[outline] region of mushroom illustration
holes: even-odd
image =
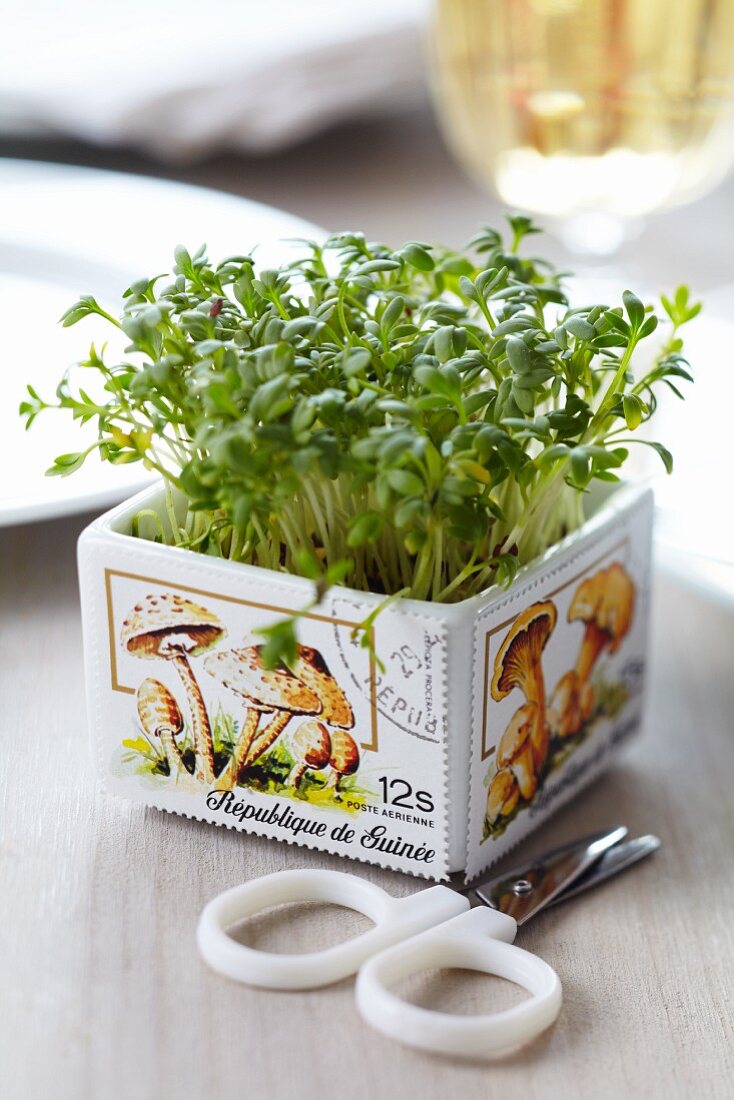
[[[545,709],[545,690],[542,666],[542,653],[555,626],[557,617],[556,607],[551,600],[533,604],[517,616],[504,639],[495,659],[493,676],[490,689],[492,698],[499,702],[515,688],[520,688],[528,702],[536,705],[535,717],[531,737],[536,775],[540,773],[547,757],[549,738]]]
[[[273,744],[294,714],[315,715],[321,712],[322,704],[315,692],[283,666],[270,670],[265,668],[262,659],[262,646],[256,645],[212,654],[204,662],[207,672],[231,690],[243,697],[247,710],[233,755],[217,780],[217,786],[225,788],[235,786],[243,770],[252,763]],[[258,734],[258,726],[261,712],[275,712],[266,726]]]
[[[292,738],[292,748],[297,760],[287,778],[285,785],[298,787],[307,769],[320,770],[324,768],[329,764],[332,751],[332,744],[330,735],[328,730],[322,722],[315,720],[308,720],[301,723]]]
[[[354,717],[351,705],[339,684],[330,672],[322,655],[317,649],[298,644],[296,658],[290,665],[292,672],[315,693],[321,701],[323,709],[321,716],[324,721],[343,729],[351,729],[354,725]]]
[[[324,789],[333,790],[335,799],[339,800],[339,783],[343,777],[353,774],[359,768],[360,758],[358,746],[352,737],[344,730],[337,728],[331,732],[331,751],[329,762],[332,770]]]
[[[527,800],[532,799],[537,787],[537,780],[532,739],[532,734],[537,722],[537,705],[531,702],[523,705],[515,712],[498,745],[496,756],[496,762],[499,769],[506,768],[514,774],[522,797]]]
[[[183,717],[175,699],[169,690],[157,679],[149,678],[141,683],[136,693],[138,715],[143,729],[148,736],[154,736],[160,739],[168,765],[170,775],[175,776],[186,771],[181,753],[175,739],[182,731],[184,726]]]
[[[595,695],[590,679],[594,666],[605,648],[610,653],[616,652],[630,628],[634,611],[635,586],[632,579],[620,563],[614,562],[610,566],[583,580],[574,594],[567,616],[569,622],[582,621],[586,626],[575,668],[562,676],[554,691],[549,710],[549,722],[552,730],[559,738],[577,733],[593,712]]]
[[[520,794],[518,783],[513,773],[508,768],[502,768],[494,774],[488,790],[486,815],[490,825],[494,824],[499,817],[511,813],[517,804]]]
[[[147,595],[132,610],[122,624],[121,643],[126,650],[135,656],[148,659],[166,659],[174,665],[183,683],[191,713],[195,755],[195,778],[208,784],[214,780],[214,757],[210,723],[200,688],[189,662],[190,657],[198,656],[210,649],[226,634],[225,628],[214,614],[202,607],[176,594],[167,593],[160,595]]]

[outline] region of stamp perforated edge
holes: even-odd
[[[107,540],[105,528],[97,521],[81,534],[78,545],[78,562],[82,608],[87,704],[89,731],[97,773],[103,793],[123,800],[127,797],[113,790],[107,782],[107,766],[104,758],[102,738],[99,734],[104,720],[102,668],[106,668],[106,657],[103,653],[102,638],[106,639],[106,632],[102,631],[98,610],[103,604],[103,587],[98,587],[107,567],[128,563],[136,569],[158,567],[163,561],[172,586],[177,587],[173,575],[191,577],[192,568],[198,578],[210,577],[216,584],[232,586],[234,574],[228,569],[225,577],[216,564],[204,558],[193,563],[174,555],[168,557],[157,547],[155,553],[143,545],[128,548],[122,539]],[[246,827],[219,820],[212,815],[190,812],[165,805],[141,791],[134,800],[159,810],[288,843],[352,859],[434,881],[444,881],[448,878],[449,858],[449,833],[446,658],[447,626],[438,616],[421,615],[410,609],[391,608],[386,611],[401,615],[441,634],[440,690],[443,725],[441,741],[442,801],[436,864],[425,874],[399,860],[392,862],[345,852],[327,842],[315,844],[279,835],[250,821]],[[277,573],[262,569],[270,592],[275,590],[293,600],[295,586],[279,583]],[[257,584],[256,575],[249,571],[242,577],[243,585],[249,587]],[[349,590],[349,596],[359,606],[359,593]],[[366,599],[362,605],[367,613],[374,604]]]
[[[519,601],[523,601],[531,592],[571,568],[583,558],[591,555],[618,529],[628,531],[638,518],[649,515],[648,530],[652,527],[653,496],[650,489],[640,492],[607,518],[584,538],[580,536],[576,548],[572,545],[560,549],[557,560],[528,566],[528,575],[523,583],[512,587],[505,596],[494,598],[476,613],[474,626],[472,685],[472,724],[470,762],[468,778],[469,810],[467,827],[465,881],[469,882],[513,849],[559,808],[569,802],[573,795],[598,776],[606,765],[606,761],[596,769],[592,768],[577,787],[573,787],[559,799],[553,809],[528,820],[513,841],[488,857],[477,859],[477,846],[473,832],[476,810],[475,781],[475,769],[481,765],[483,697],[484,693],[484,678],[479,671],[481,663],[480,641],[483,637],[486,620]],[[646,570],[649,575],[651,550],[649,540],[646,549]],[[641,713],[644,702],[644,687],[639,709]],[[649,586],[649,576],[644,579]],[[649,606],[645,612],[647,619]]]

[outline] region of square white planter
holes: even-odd
[[[282,731],[272,745],[242,770],[239,784],[229,790],[193,775],[191,684],[171,656],[183,634],[191,651],[185,662],[198,683],[217,747],[223,735],[236,743],[248,712],[260,738],[273,714],[248,710],[247,699],[216,675],[218,666],[231,668],[242,656],[210,658],[261,642],[253,632],[310,603],[313,587],[307,580],[130,537],[130,520],[139,510],[160,505],[162,490],[150,489],[102,516],[83,532],[78,546],[90,725],[100,774],[107,791],[157,808],[437,879],[459,869],[477,875],[601,772],[616,748],[638,728],[642,711],[648,623],[652,496],[648,490],[623,486],[610,493],[584,527],[520,572],[510,589],[496,589],[453,606],[403,600],[381,612],[374,629],[374,646],[385,666],[384,673],[352,633],[383,597],[336,587],[299,625],[299,643],[318,652],[347,699],[352,720],[322,711],[327,753],[351,739],[359,748],[342,774],[312,754],[297,787],[287,777],[298,757],[296,734],[304,721],[319,720],[320,699],[304,691],[290,713],[281,712]],[[184,728],[173,736],[184,765],[172,770],[164,762],[164,738],[141,730],[136,691],[143,681],[156,680],[167,690],[157,709],[179,709]],[[221,751],[215,758],[215,778],[227,759]]]

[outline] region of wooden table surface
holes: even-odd
[[[664,846],[652,859],[583,899],[550,911],[521,932],[521,943],[550,961],[562,978],[566,1002],[556,1026],[525,1053],[490,1067],[456,1063],[402,1049],[364,1027],[357,1015],[350,981],[312,994],[277,994],[234,985],[208,971],[195,952],[194,931],[200,908],[212,894],[250,877],[291,866],[340,866],[338,859],[119,802],[99,792],[88,750],[74,544],[85,517],[2,531],[0,542],[0,813],[0,1096],[5,1100],[208,1100],[244,1096],[257,1100],[367,1100],[521,1095],[525,1098],[730,1097],[734,1095],[734,797],[734,616],[658,577],[654,609],[650,695],[644,732],[609,773],[527,843],[526,852],[615,822],[660,834]],[[273,200],[333,227],[362,226],[389,239],[430,236],[457,243],[496,209],[451,166],[427,122],[400,141],[381,125],[338,135],[266,162],[225,161],[176,173]],[[287,930],[281,921],[247,927],[248,941],[273,949],[316,947],[356,930],[360,921],[341,910],[307,906]],[[503,982],[450,974],[427,975],[404,992],[414,1000],[457,1012],[509,1004],[518,994]],[[83,150],[31,147],[29,154],[143,169],[142,163]],[[692,230],[685,262],[713,284],[719,276]],[[357,871],[399,895],[413,891],[417,882],[363,865]],[[713,233],[720,192],[700,214],[699,231]],[[662,218],[651,236],[662,263],[671,255]]]

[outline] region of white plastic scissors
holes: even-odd
[[[619,826],[565,845],[472,887],[460,890],[439,884],[407,897],[395,898],[377,886],[348,873],[315,869],[282,871],[239,885],[215,897],[203,910],[197,930],[198,947],[204,959],[216,972],[244,983],[272,989],[303,990],[325,986],[357,973],[356,998],[361,1016],[378,1031],[405,1044],[438,1053],[484,1059],[504,1056],[529,1042],[554,1023],[561,1006],[561,983],[555,971],[544,961],[513,944],[518,927],[545,908],[580,893],[638,861],[660,845],[656,836],[646,836],[623,843],[627,830]],[[262,952],[236,942],[226,933],[229,927],[265,909],[281,904],[308,901],[332,902],[364,913],[376,927],[348,941],[319,952],[289,955]],[[505,978],[527,989],[532,997],[504,1011],[476,1016],[456,1016],[411,1005],[397,997],[389,987],[410,975],[427,969],[448,967],[475,970]]]

